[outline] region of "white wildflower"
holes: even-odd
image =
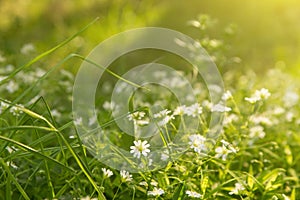
[[[131,146],[130,149],[131,149],[130,153],[133,154],[134,157],[138,158],[142,157],[140,156],[142,155],[146,157],[149,152],[150,154],[150,148],[149,150],[150,145],[147,141],[143,141],[143,142],[140,140],[136,141],[134,141],[134,146]]]
[[[169,115],[171,112],[172,111],[166,109],[161,111],[160,112],[153,115],[154,118],[161,118]]]
[[[116,106],[114,102],[112,100],[111,102],[105,101],[102,106],[103,106],[104,109],[108,111],[109,111],[113,110]]]
[[[82,118],[80,117],[74,120],[74,124],[78,126],[81,125],[82,125]]]
[[[128,182],[132,181],[132,176],[133,175],[129,174],[130,173],[124,170],[121,170],[120,173],[121,177],[121,181],[124,182]]]
[[[147,114],[145,112],[141,111],[137,111],[133,113],[132,112],[129,116],[128,114],[128,119],[131,121],[136,120],[140,120]]]
[[[265,100],[269,98],[271,94],[268,89],[263,88],[259,90],[256,90],[253,96],[249,98],[250,97],[246,97],[245,100],[251,103],[255,103],[261,100]]]
[[[238,121],[238,116],[235,114],[231,114],[229,115],[224,117],[223,123],[225,126],[232,123],[233,122]]]
[[[102,173],[103,171],[104,178],[108,178],[112,176],[113,174],[113,173],[110,169],[102,168]]]
[[[232,150],[227,148],[226,145],[223,144],[223,145],[216,148],[215,150],[216,154],[215,157],[217,158],[221,158],[224,162],[227,158],[228,154],[233,153],[234,153]]]
[[[15,105],[17,106],[12,106],[9,111],[15,116],[18,116],[22,113],[24,112],[19,108],[24,108],[24,106],[20,104]]]
[[[188,197],[197,198],[202,198],[202,195],[198,193],[193,191],[187,190],[186,193],[188,196]]]
[[[281,107],[278,106],[273,109],[273,114],[276,115],[280,115],[284,113],[285,111],[285,109]]]
[[[226,107],[226,106],[219,103],[219,104],[214,105],[211,109],[211,112],[227,112],[231,111],[231,108],[230,107]]]
[[[213,105],[213,103],[207,100],[204,100],[202,104],[203,106],[204,107],[210,110],[212,109]]]
[[[251,97],[245,97],[245,100],[252,104],[253,104],[259,101],[261,99],[258,97],[255,96]]]
[[[296,92],[288,91],[287,91],[284,96],[283,99],[284,105],[287,107],[291,107],[295,105],[299,102],[299,96]]]
[[[285,117],[288,122],[292,122],[295,117],[294,113],[292,111],[288,111],[290,112],[287,112]]]
[[[145,181],[143,181],[138,184],[142,186],[148,187],[148,183]]]
[[[233,97],[232,96],[232,95],[230,91],[228,90],[223,94],[222,99],[222,100],[226,101],[227,100]]]
[[[228,193],[231,195],[235,194],[236,195],[240,194],[241,191],[245,190],[245,187],[240,183],[235,183],[235,188]]]
[[[258,125],[259,126],[255,126],[250,128],[250,132],[249,136],[250,138],[254,138],[258,137],[260,138],[264,138],[265,136],[264,128],[263,127]]]
[[[249,120],[250,121],[255,124],[261,124],[270,126],[273,125],[273,122],[268,118],[264,116],[258,116],[252,115]]]
[[[150,184],[153,186],[157,186],[158,184],[155,180],[151,180]]]
[[[6,90],[10,93],[13,93],[19,89],[19,85],[15,82],[16,81],[10,80],[6,86]]]
[[[190,143],[189,141],[190,148],[192,148],[195,152],[200,153],[207,150],[207,148],[205,144],[206,140],[207,139],[202,136],[198,134],[194,134],[190,136],[189,137]]]
[[[186,107],[185,111],[184,111],[186,115],[194,117],[200,116],[198,115],[202,114],[203,110],[203,108],[198,104],[200,103],[196,103],[188,107]]]
[[[164,194],[164,190],[163,189],[154,187],[153,191],[148,191],[147,195],[148,194],[150,196],[162,196],[160,195]]]
[[[20,51],[21,53],[25,55],[30,53],[36,50],[35,49],[35,48],[33,44],[29,43],[24,45],[23,45]]]
[[[187,106],[184,105],[180,106],[176,107],[176,108],[173,113],[173,115],[183,115],[185,113],[186,107]]]

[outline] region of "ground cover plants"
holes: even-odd
[[[118,109],[119,105],[111,101],[110,96],[113,86],[109,79],[104,82],[99,89],[95,104],[97,108],[97,118],[87,118],[89,124],[98,123],[114,144],[129,152],[130,158],[140,161],[142,168],[148,170],[132,173],[126,170],[117,170],[100,162],[89,150],[79,135],[75,125],[80,125],[84,119],[72,119],[72,93],[76,74],[62,67],[72,59],[82,62],[85,58],[74,53],[63,59],[50,69],[45,67],[40,59],[47,61],[47,56],[78,36],[80,31],[49,51],[39,54],[32,44],[26,44],[20,51],[20,55],[5,60],[5,55],[1,56],[0,81],[0,169],[0,199],[182,199],[266,199],[294,200],[299,198],[299,175],[300,141],[299,130],[300,120],[299,95],[300,81],[283,70],[280,65],[268,70],[261,76],[250,70],[229,69],[221,73],[226,88],[222,95],[223,104],[215,104],[211,102],[208,88],[217,91],[221,89],[216,86],[206,86],[193,68],[178,70],[178,74],[187,77],[194,89],[197,102],[180,105],[173,93],[152,83],[147,86],[151,92],[142,89],[137,91],[133,100],[128,103],[132,110],[124,117],[134,125],[135,136],[124,134],[113,120],[112,109]],[[238,65],[242,59],[235,57],[229,57],[226,38],[213,38],[206,32],[208,27],[213,26],[215,22],[208,15],[202,15],[198,18],[187,23],[201,33],[198,41],[208,52],[218,66]],[[211,131],[209,126],[212,113],[223,114],[222,128],[218,137],[208,137]],[[159,132],[158,137],[141,138],[135,137],[149,122],[155,122]],[[168,74],[157,73],[158,78],[180,90],[185,87],[185,81]],[[185,148],[183,152],[175,157],[168,148],[179,130],[183,136],[177,148]],[[34,54],[39,55],[23,66],[14,66],[10,62],[20,57]],[[225,35],[233,34],[235,27],[231,25],[224,29]],[[154,158],[149,155],[162,146],[167,147]],[[199,124],[196,129],[189,123],[183,123],[186,118]],[[156,158],[165,163],[164,167],[155,167]],[[120,80],[115,71],[107,75]],[[154,112],[148,108],[155,106]]]

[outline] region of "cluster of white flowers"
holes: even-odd
[[[5,110],[9,108],[10,107],[10,108],[9,111],[11,113],[15,116],[18,116],[23,113],[22,109],[20,109],[25,107],[21,104],[19,104],[11,106],[11,108],[9,104],[4,102],[0,102],[0,114]]]
[[[142,111],[138,111],[134,112],[128,115],[128,120],[130,121],[134,121],[136,125],[140,125],[140,126],[149,124],[149,121],[147,120],[145,116],[146,116],[146,113]]]
[[[207,150],[206,143],[205,145],[206,139],[206,138],[198,134],[194,134],[190,136],[189,137],[190,143],[189,141],[190,149],[191,147],[194,151],[198,153],[202,153]]]
[[[143,141],[139,140],[138,141],[134,141],[134,146],[131,146],[130,149],[131,149],[130,153],[133,154],[134,157],[139,158],[140,158],[142,154],[143,156],[147,157],[148,153],[150,153],[150,148],[149,150],[150,145],[147,141]]]
[[[18,116],[23,113],[22,109],[20,108],[24,108],[24,106],[20,104],[15,105],[17,106],[13,106],[10,108],[10,112],[15,116]]]
[[[273,121],[269,120],[271,119],[267,117],[262,115],[252,115],[249,119],[249,121],[255,124],[260,124],[270,126],[274,124]]]
[[[269,98],[271,94],[268,89],[263,88],[259,90],[256,90],[254,94],[255,95],[253,95],[250,97],[245,97],[245,100],[248,101],[248,102],[253,104],[259,101],[268,99]]]

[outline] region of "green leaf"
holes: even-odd
[[[183,182],[181,183],[180,183],[175,192],[172,199],[175,200],[179,200],[183,199],[185,195],[184,191],[185,187],[185,183]]]

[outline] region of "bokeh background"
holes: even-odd
[[[88,1],[82,0],[75,1],[71,0],[45,0],[41,1],[25,0],[0,0],[0,54],[16,66],[22,65],[34,55],[20,59],[14,59],[20,53],[20,49],[24,44],[31,43],[36,47],[36,54],[41,53],[52,47],[78,31],[98,16],[99,20],[80,36],[44,61],[49,67],[70,53],[79,53],[86,56],[97,44],[116,33],[132,28],[148,26],[159,26],[178,30],[192,37],[201,39],[202,35],[196,28],[187,25],[187,21],[195,19],[202,14],[208,14],[214,21],[215,25],[208,30],[211,37],[218,39],[223,37],[224,29],[229,26],[234,27],[235,34],[228,42],[231,48],[226,53],[230,56],[242,58],[238,65],[228,65],[221,70],[225,71],[235,67],[241,70],[252,69],[261,75],[265,70],[276,66],[294,75],[299,77],[300,55],[300,2],[296,0],[266,0],[262,1],[256,0],[191,0],[187,1],[175,0],[148,0],[144,1],[138,0],[92,0]],[[67,69],[80,64],[78,60],[69,62]]]

